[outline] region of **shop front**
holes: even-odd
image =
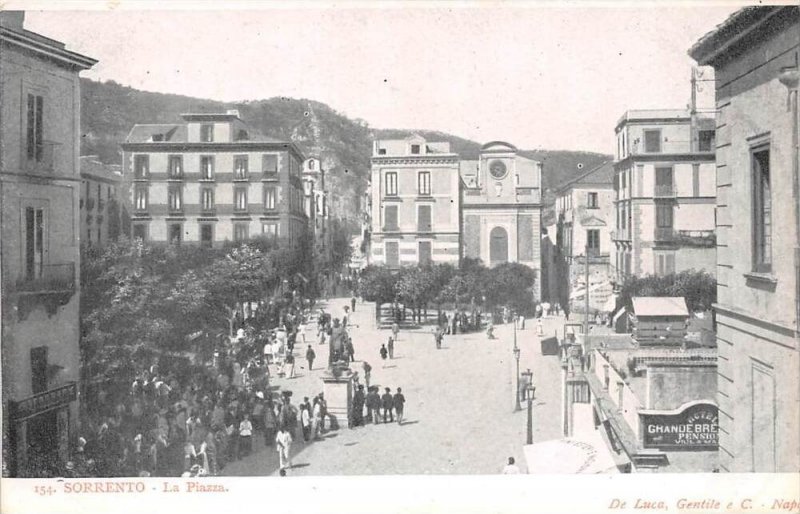
[[[20,401],[9,401],[9,409],[11,445],[13,450],[11,468],[12,476],[21,478],[47,476],[60,470],[69,457],[70,431],[71,420],[70,405],[77,400],[77,387],[74,381],[62,386],[43,392]]]

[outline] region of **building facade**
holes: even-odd
[[[688,110],[636,110],[626,112],[616,126],[615,188],[616,223],[612,238],[615,246],[614,264],[620,281],[630,275],[665,274],[691,269],[715,272],[715,255],[714,210],[715,204],[714,115]]]
[[[610,256],[616,254],[611,234],[615,221],[614,192],[613,188],[614,170],[612,162],[606,162],[565,184],[556,193],[556,214],[557,218],[556,233],[557,254],[556,259],[558,288],[558,302],[563,306],[569,306],[571,312],[585,311],[586,271],[586,259],[588,255],[589,272],[590,309],[597,311],[604,309],[611,294],[612,282],[616,279]]]
[[[739,10],[694,45],[689,54],[702,65],[713,65],[716,74],[717,132],[717,282],[716,328],[719,356],[720,468],[730,472],[796,472],[800,467],[800,335],[800,235],[798,183],[798,64],[800,60],[800,11],[797,6],[778,7],[749,7]]]
[[[478,160],[460,160],[460,171],[462,192],[461,223],[462,257],[478,259],[490,267],[509,262],[517,262],[532,268],[536,274],[534,287],[536,298],[541,298],[542,275],[541,270],[541,254],[542,168],[541,163],[519,155],[517,148],[507,142],[495,141],[482,146]]]
[[[378,140],[374,141],[371,172],[372,195],[371,263],[395,268],[404,265],[442,263],[459,264],[460,234],[459,156],[451,152],[448,142],[428,142],[417,134],[401,140]]]
[[[81,187],[80,199],[81,229],[81,243],[88,246],[103,246],[109,242],[117,239],[122,233],[123,218],[125,209],[125,202],[120,198],[122,177],[121,165],[110,165],[100,162],[97,156],[80,156]]]
[[[309,225],[309,229],[313,235],[316,252],[320,255],[329,257],[330,247],[330,234],[328,204],[328,195],[325,186],[325,171],[319,158],[315,157],[310,157],[303,162],[304,209]]]
[[[2,130],[0,134],[0,265],[2,269],[2,333],[3,475],[18,477],[46,476],[68,460],[70,442],[78,421],[77,383],[80,375],[79,343],[80,193],[79,145],[80,109],[80,71],[91,68],[97,61],[67,50],[64,44],[25,29],[23,12],[0,11],[0,111]]]
[[[132,237],[159,243],[187,243],[215,246],[226,241],[244,241],[257,236],[265,236],[295,242],[307,233],[308,225],[301,169],[306,158],[294,143],[267,138],[250,132],[236,110],[225,113],[183,114],[181,124],[134,125],[123,146],[123,174],[130,187],[132,211],[131,227]]]

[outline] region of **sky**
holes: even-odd
[[[366,4],[246,4],[260,8],[219,10],[220,4],[207,3],[204,10],[176,9],[186,4],[172,4],[173,10],[131,10],[131,3],[109,11],[27,11],[25,28],[67,43],[67,48],[100,60],[98,64],[81,76],[103,81],[110,80],[142,90],[180,94],[225,101],[257,100],[278,96],[313,99],[325,103],[348,116],[365,120],[372,127],[440,130],[480,142],[503,139],[525,149],[560,149],[613,153],[615,124],[627,109],[684,108],[689,101],[692,60],[686,53],[690,46],[739,7],[733,4],[618,7],[595,4],[551,4],[495,2],[420,4],[410,2],[373,8]],[[709,81],[700,94],[701,106],[713,106],[713,86]]]

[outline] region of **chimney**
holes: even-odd
[[[23,25],[24,21],[25,13],[24,11],[0,11],[0,26],[11,29],[16,30],[23,30]]]
[[[237,109],[230,109],[226,111],[226,114],[235,116],[238,118],[240,117],[239,110]]]

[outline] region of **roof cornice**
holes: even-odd
[[[23,32],[19,32],[5,27],[0,27],[0,41],[35,53],[55,61],[59,64],[77,68],[80,70],[86,70],[91,68],[98,62],[97,60],[44,42],[33,38],[27,35]]]

